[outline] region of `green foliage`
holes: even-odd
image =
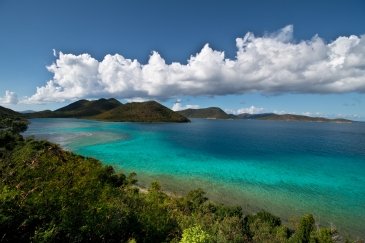
[[[271,227],[281,226],[281,221],[279,217],[273,215],[268,212],[264,211],[261,211],[256,214],[252,216],[248,217],[249,221],[255,222],[253,221],[259,221],[263,222],[267,224]]]
[[[320,243],[330,243],[334,242],[333,239],[333,235],[337,232],[330,230],[332,229],[326,228],[321,228],[314,232],[312,232],[311,238],[311,242]]]
[[[179,111],[177,112],[180,114],[186,117],[193,118],[209,118],[224,119],[228,119],[232,118],[232,116],[228,114],[218,107],[208,107],[210,108],[192,109],[187,109]]]
[[[314,219],[313,215],[309,214],[305,215],[301,218],[301,219],[297,229],[292,239],[293,242],[301,242],[305,243],[310,242],[311,238],[311,234],[314,229],[315,220]]]
[[[188,193],[186,197],[182,200],[183,204],[181,205],[183,206],[185,211],[189,212],[193,212],[199,209],[202,204],[208,200],[209,199],[205,196],[205,192],[201,189],[197,189]]]
[[[334,230],[327,228],[315,228],[315,221],[313,216],[314,215],[308,214],[302,217],[293,236],[288,240],[291,242],[301,242],[322,243],[330,243],[334,242],[333,238],[335,238],[337,233],[336,230]]]
[[[134,102],[121,105],[113,109],[94,116],[92,118],[96,119],[112,121],[119,121],[142,122],[188,122],[189,120],[185,117],[176,112],[175,112],[164,106],[155,101],[148,101],[146,102]]]
[[[75,117],[79,118],[84,117],[89,117],[97,115],[117,107],[122,104],[117,100],[112,98],[110,99],[102,99],[104,98],[96,100],[91,101],[85,100],[81,100],[77,101],[57,110],[53,111],[48,110],[26,114],[27,117],[34,118],[42,118],[49,117],[60,118]]]
[[[281,225],[281,221],[279,217],[273,215],[265,211],[261,211],[254,215],[248,215],[245,219],[246,227],[245,227],[248,238],[255,242],[286,242],[290,235],[289,229],[285,226]]]
[[[175,218],[173,217],[168,209],[168,206],[170,198],[166,194],[161,191],[160,185],[156,182],[154,182],[149,189],[147,194],[140,195],[139,201],[135,208],[137,216],[138,222],[140,223],[140,227],[138,235],[136,236],[137,242],[141,241],[146,242],[161,242],[170,241],[175,235],[175,231],[177,231],[177,223]]]
[[[191,227],[184,230],[182,236],[180,243],[206,243],[210,242],[211,237],[208,233],[203,230],[201,226],[197,225],[192,227]]]

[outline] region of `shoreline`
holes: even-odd
[[[153,182],[158,182],[161,187],[161,192],[165,193],[167,196],[175,198],[181,198],[185,196],[189,191],[200,188],[205,192],[208,199],[214,203],[219,205],[232,206],[238,206],[242,207],[243,213],[245,215],[255,214],[263,210],[281,218],[282,224],[288,227],[293,229],[295,225],[300,219],[303,214],[304,213],[300,213],[295,216],[286,217],[279,214],[274,210],[263,207],[256,207],[247,203],[237,203],[237,201],[246,201],[241,198],[237,199],[233,199],[229,197],[222,197],[219,199],[212,195],[212,191],[208,190],[205,188],[193,186],[189,187],[184,187],[184,185],[177,182],[175,182],[179,180],[173,178],[173,176],[167,176],[172,178],[176,181],[173,183],[168,183],[165,178],[160,177],[156,179],[155,176],[149,175],[148,177],[146,174],[142,176],[142,180],[140,174],[142,173],[137,173],[136,177],[137,181],[135,188],[137,188],[140,193],[144,194],[148,194],[148,186]],[[355,236],[357,240],[365,238],[363,236],[359,236],[358,233],[345,230],[340,230],[336,227],[334,227],[338,231],[341,236],[350,237],[354,237]],[[111,165],[115,170],[117,174],[120,173],[127,174],[129,173],[118,165],[110,164],[98,159],[103,165]],[[313,215],[316,220],[316,227],[329,227],[333,228],[333,224],[326,223],[324,224],[319,222],[320,217],[318,218],[314,213]],[[72,153],[76,155],[81,155],[71,150],[67,150],[61,146],[61,148]],[[180,190],[175,190],[176,188],[180,188]],[[312,211],[307,213],[313,213]],[[146,177],[148,179],[146,182]]]
[[[290,228],[294,228],[299,219],[305,214],[309,213],[313,215],[316,221],[316,227],[326,227],[335,228],[342,237],[351,237],[357,239],[365,239],[363,232],[344,225],[342,227],[331,222],[324,217],[316,214],[312,211],[304,211],[292,209],[287,210],[287,214],[282,214],[274,208],[267,205],[263,207],[258,206],[251,202],[250,198],[242,196],[232,195],[229,191],[225,193],[230,195],[214,195],[215,192],[204,187],[194,186],[189,187],[182,183],[179,183],[177,179],[172,179],[169,183],[163,176],[159,176],[160,180],[154,178],[158,176],[148,176],[144,175],[141,177],[137,172],[138,188],[143,193],[148,193],[148,187],[152,182],[157,181],[161,187],[161,191],[169,196],[177,198],[186,196],[189,191],[200,188],[205,192],[210,201],[215,202],[213,203],[229,206],[239,206],[242,208],[244,215],[255,214],[263,210],[264,210],[276,216],[280,217],[284,225]]]

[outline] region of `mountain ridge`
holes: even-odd
[[[197,118],[224,119],[228,119],[232,118],[231,115],[228,114],[218,107],[209,107],[207,108],[193,109],[191,108],[183,110],[178,111],[178,113],[184,116],[191,118]]]
[[[194,118],[217,119],[241,119],[264,120],[287,121],[295,121],[318,122],[329,122],[346,123],[350,123],[354,121],[342,118],[336,118],[332,119],[323,117],[314,117],[302,115],[290,114],[263,113],[255,114],[243,113],[236,115],[232,114],[228,114],[224,111],[218,107],[209,107],[207,108],[193,109],[191,108],[183,110],[178,111],[178,113],[183,115],[189,118]]]
[[[3,107],[4,106],[0,106],[0,118],[7,117],[22,117],[22,114],[11,109]]]
[[[123,104],[114,98],[106,99],[101,97],[101,99],[89,101],[85,99],[79,100],[54,111],[48,110],[33,113],[23,114],[28,118],[79,118],[100,120],[107,121],[134,122],[189,122],[190,120],[155,101],[135,102]]]
[[[187,122],[190,120],[180,114],[175,112],[155,101],[147,101],[145,102],[133,102],[122,105],[100,114],[91,118],[99,120],[117,121],[140,122],[140,121],[147,122]]]
[[[108,99],[103,98],[96,100],[91,100],[82,99],[65,106],[54,111],[46,110],[38,112],[22,114],[16,112],[17,116],[23,116],[27,118],[82,118],[108,121],[149,122],[188,122],[190,118],[221,119],[241,119],[262,120],[285,121],[325,122],[350,123],[354,121],[342,118],[336,118],[314,117],[302,115],[290,114],[265,113],[255,114],[244,113],[236,115],[227,113],[219,107],[211,107],[195,109],[191,108],[178,111],[173,111],[166,107],[155,101],[137,102],[133,102],[124,104],[113,98]],[[2,108],[4,112],[11,112],[6,108]]]

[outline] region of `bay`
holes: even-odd
[[[358,122],[349,124],[298,122],[243,120],[215,120],[193,119],[191,123],[128,123],[106,122],[76,119],[33,119],[25,135],[45,139],[60,144],[63,148],[85,156],[94,157],[127,173],[135,171],[142,186],[147,186],[151,181],[158,180],[166,190],[180,194],[199,187],[207,191],[209,197],[215,201],[242,206],[245,212],[251,212],[263,209],[270,211],[288,221],[299,217],[305,213],[313,213],[318,223],[324,225],[333,225],[342,232],[361,237],[365,235],[365,123]]]

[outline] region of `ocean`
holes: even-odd
[[[192,123],[131,123],[105,122],[77,119],[33,119],[24,136],[33,136],[54,142],[66,149],[85,156],[96,158],[126,173],[136,172],[141,186],[146,186],[153,181],[158,180],[165,190],[179,195],[196,188],[203,188],[207,193],[208,197],[217,202],[242,206],[244,211],[248,213],[263,209],[280,216],[288,223],[306,213],[313,213],[318,224],[336,227],[342,233],[365,238],[365,123],[357,122],[349,124],[306,122],[265,121],[253,120],[218,120],[192,119]]]

